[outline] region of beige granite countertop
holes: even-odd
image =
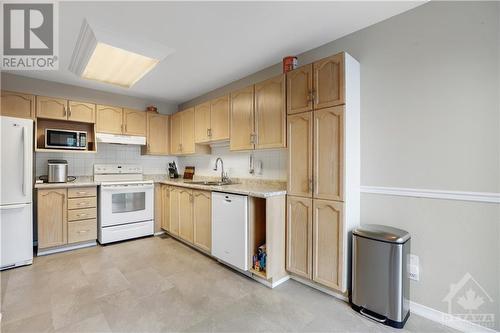
[[[245,179],[233,179],[234,185],[215,186],[198,184],[193,184],[181,178],[171,179],[165,174],[157,174],[155,175],[144,175],[144,180],[151,180],[157,183],[202,190],[215,191],[245,195],[264,198],[273,196],[286,195],[286,182],[282,181]],[[47,183],[35,184],[34,188],[38,189],[53,188],[67,188],[74,187],[97,186],[101,184],[94,181],[92,176],[78,176],[74,181],[65,183]],[[197,177],[193,180],[216,180],[216,178],[210,177]]]

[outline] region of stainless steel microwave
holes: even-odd
[[[45,131],[45,148],[68,149],[74,149],[83,150],[87,149],[87,132],[83,131],[79,131],[58,129],[50,129],[46,128]]]

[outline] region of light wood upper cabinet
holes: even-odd
[[[178,237],[179,233],[180,207],[180,190],[174,187],[170,187],[169,192],[169,226],[168,231],[172,234]]]
[[[305,278],[312,279],[312,212],[313,206],[312,199],[291,196],[287,196],[287,201],[287,255],[286,266],[287,270]]]
[[[226,95],[215,99],[210,102],[211,115],[210,136],[210,141],[216,141],[225,140],[229,139],[230,118],[229,111],[229,96]]]
[[[37,105],[36,110],[36,116],[40,118],[51,119],[63,120],[67,120],[67,100],[65,99],[41,96],[36,96],[36,101]]]
[[[68,120],[73,121],[91,123],[95,123],[96,106],[95,104],[73,101],[68,101]]]
[[[344,232],[343,204],[339,202],[320,200],[314,200],[313,205],[313,280],[331,288],[341,290],[343,283],[342,279],[343,273],[343,264]]]
[[[210,141],[210,126],[211,117],[210,106],[210,102],[205,102],[205,103],[195,106],[195,143],[204,143]]]
[[[193,209],[194,231],[194,245],[207,252],[211,252],[211,192],[205,191],[193,191]]]
[[[254,148],[254,85],[231,93],[230,104],[230,117],[231,121],[230,128],[230,150],[249,150]]]
[[[45,190],[38,190],[37,195],[37,212],[38,234],[38,246],[40,249],[63,245],[67,243],[67,189],[47,189]]]
[[[194,131],[195,127],[195,117],[194,108],[190,108],[185,110],[181,112],[181,154],[191,154],[196,152],[195,141],[195,135]]]
[[[255,149],[272,148],[282,148],[286,146],[286,130],[285,87],[285,76],[281,75],[262,82],[255,85]]]
[[[97,132],[103,133],[118,134],[122,134],[123,127],[122,123],[123,113],[123,109],[118,107],[109,106],[103,105],[97,105]]]
[[[313,65],[309,64],[291,71],[286,74],[287,78],[287,114],[293,114],[312,110],[313,106]]]
[[[172,154],[180,154],[181,152],[181,135],[182,117],[181,113],[177,112],[171,116],[171,129],[170,134],[171,132],[170,139],[171,137],[170,146],[170,150]]]
[[[311,112],[297,114],[288,116],[287,121],[287,143],[289,148],[288,169],[287,193],[291,195],[295,195],[307,197],[312,197],[313,177],[313,116]]]
[[[194,239],[193,208],[192,210],[193,200],[193,195],[192,190],[182,188],[179,191],[179,237],[188,242],[193,243]]]
[[[313,64],[314,72],[314,108],[319,109],[343,104],[345,103],[344,64],[344,53],[340,53],[333,56],[318,61]]]
[[[1,90],[1,103],[0,114],[3,116],[15,117],[24,118],[34,118],[35,112],[35,96],[26,94]]]
[[[313,187],[314,193],[314,198],[343,201],[344,171],[344,106],[337,106],[330,108],[314,111],[314,183]]]
[[[169,155],[169,143],[170,137],[169,133],[170,123],[170,117],[171,116],[148,112],[146,116],[146,114],[146,112],[139,112],[145,114],[147,121],[147,145],[143,150],[143,154],[155,155]]]
[[[147,117],[146,112],[124,108],[123,111],[123,122],[124,126],[123,130],[123,134],[129,135],[140,136],[146,136],[147,130]],[[164,131],[163,133],[168,133]]]

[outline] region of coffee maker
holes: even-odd
[[[178,178],[179,176],[176,165],[175,161],[168,163],[169,178]]]

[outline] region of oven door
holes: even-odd
[[[100,203],[99,207],[100,223],[101,227],[105,227],[137,222],[153,220],[154,210],[154,201],[153,197],[154,189],[154,185],[149,183],[145,184],[120,184],[106,185],[104,184],[100,186]]]

